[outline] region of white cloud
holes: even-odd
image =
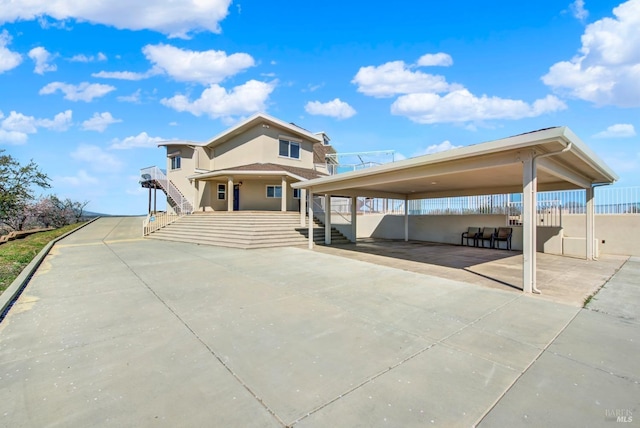
[[[571,11],[573,16],[580,21],[583,22],[588,18],[589,12],[585,9],[584,4],[585,6],[584,0],[576,0],[570,5],[570,9]]]
[[[333,100],[325,103],[317,101],[308,102],[305,106],[305,111],[310,114],[315,115],[320,115],[334,117],[338,119],[345,119],[351,117],[356,114],[356,110],[347,103],[342,101],[338,97]]]
[[[28,136],[26,133],[14,131],[7,131],[3,129],[0,129],[0,144],[5,144],[18,145],[23,144],[27,142]]]
[[[400,97],[392,104],[391,109],[392,114],[406,116],[414,122],[426,124],[448,122],[465,122],[492,119],[517,119],[538,116],[547,113],[566,109],[566,105],[554,96],[548,96],[543,99],[536,100],[533,104],[529,104],[524,101],[485,96],[477,97],[464,88],[449,93],[443,96],[431,93],[419,93],[404,95]]]
[[[453,63],[453,59],[449,54],[443,53],[438,53],[434,54],[426,54],[420,57],[417,62],[417,66],[451,66]]]
[[[96,98],[101,97],[116,89],[115,87],[109,85],[99,84],[91,84],[87,82],[83,82],[78,85],[74,85],[61,82],[52,82],[43,87],[39,92],[40,95],[53,94],[59,90],[65,94],[64,98],[71,101],[82,101],[89,102]]]
[[[36,124],[41,127],[57,131],[65,131],[71,126],[72,122],[72,110],[67,110],[64,112],[59,113],[54,116],[53,120],[49,119],[39,119]]]
[[[640,107],[640,30],[640,0],[630,0],[613,9],[614,18],[604,18],[588,25],[582,37],[582,46],[578,55],[567,61],[561,61],[551,66],[548,73],[542,77],[543,82],[561,94],[591,102],[597,105],[612,105],[620,107]]]
[[[636,132],[634,126],[631,124],[615,124],[610,126],[604,131],[602,131],[594,135],[593,138],[625,138],[632,137],[636,136]]]
[[[124,102],[139,103],[141,99],[141,90],[139,89],[132,94],[128,96],[118,96],[117,99],[119,101]]]
[[[418,71],[413,71],[402,61],[393,61],[377,66],[371,66],[361,67],[351,82],[358,85],[358,91],[366,95],[380,98],[389,97],[400,94],[420,93],[429,92],[444,92],[451,89],[443,76],[429,74]]]
[[[155,69],[151,69],[143,73],[126,71],[116,71],[112,72],[102,71],[96,73],[92,73],[92,77],[109,79],[113,79],[135,81],[146,79],[153,76],[161,73],[161,70]]]
[[[213,118],[228,118],[231,116],[239,116],[253,113],[265,110],[265,104],[268,97],[275,87],[275,83],[267,83],[254,80],[250,80],[244,84],[235,87],[229,92],[224,88],[215,84],[211,85],[201,93],[201,97],[193,101],[184,95],[177,95],[171,98],[165,98],[161,100],[162,104],[175,110],[182,112],[189,112],[196,116],[206,114]]]
[[[10,51],[7,47],[11,42],[12,39],[6,29],[0,32],[0,73],[10,70],[18,66],[22,61],[22,57],[19,53]]]
[[[99,172],[115,172],[121,169],[122,165],[122,161],[118,157],[106,152],[100,147],[92,145],[82,145],[69,155],[74,159],[89,167],[93,170]]]
[[[53,181],[63,183],[69,185],[73,187],[92,186],[99,184],[100,180],[97,178],[88,174],[85,170],[79,170],[77,174],[73,176],[66,176],[58,177]]]
[[[210,50],[206,51],[193,51],[180,49],[170,45],[161,44],[157,45],[148,45],[143,48],[143,52],[148,60],[161,70],[176,80],[188,82],[198,82],[204,84],[211,84],[220,83],[225,79],[255,65],[254,59],[246,53],[237,53],[228,55],[223,51]]]
[[[96,113],[91,118],[87,120],[82,123],[82,128],[85,130],[91,130],[95,131],[102,132],[110,125],[116,123],[122,122],[122,119],[116,119],[112,116],[110,112]]]
[[[28,55],[35,63],[34,73],[42,75],[46,72],[57,71],[57,65],[50,63],[57,57],[48,52],[45,48],[41,47],[36,47],[29,51]]]
[[[11,111],[8,117],[4,118],[1,124],[1,128],[7,131],[13,131],[28,134],[35,133],[37,132],[37,128],[36,124],[37,120],[32,116],[27,116],[21,113],[17,113],[16,111]]]
[[[68,60],[71,62],[79,62],[86,63],[100,61],[106,61],[107,59],[106,55],[101,52],[99,52],[96,56],[90,55],[92,56],[89,56],[82,54],[75,55]]]
[[[446,140],[441,143],[428,146],[427,148],[418,152],[413,155],[418,156],[432,154],[458,148],[463,146],[454,145],[450,141]]]
[[[159,137],[153,137],[149,136],[146,132],[142,132],[136,136],[130,136],[123,139],[113,139],[110,148],[113,149],[122,149],[145,148],[157,148],[158,143],[167,140]]]
[[[0,10],[0,23],[22,20],[34,20],[46,16],[61,21],[73,19],[112,26],[119,29],[142,30],[147,29],[157,31],[173,37],[188,38],[191,32],[200,31],[220,32],[219,24],[227,15],[231,0],[167,0],[145,1],[114,0],[102,2],[92,1],[63,0],[32,0],[25,2],[3,1]]]
[[[39,127],[56,131],[64,131],[68,129],[72,122],[72,110],[67,110],[67,111],[59,113],[52,119],[37,119],[32,116],[27,116],[21,113],[11,111],[8,117],[4,118],[0,124],[0,128],[6,131],[20,133],[25,135],[36,133]]]

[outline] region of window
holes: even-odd
[[[226,198],[226,185],[224,184],[218,184],[217,187],[217,199],[220,200],[225,200]]]
[[[293,198],[296,199],[300,199],[300,195],[301,189],[293,189]]]
[[[282,196],[282,187],[279,185],[270,185],[266,186],[266,197],[269,198],[281,198]]]
[[[181,167],[181,157],[180,155],[176,155],[176,156],[171,157],[171,170],[180,169]]]
[[[291,158],[296,159],[300,159],[300,143],[279,139],[279,156]]]

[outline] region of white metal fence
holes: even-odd
[[[408,201],[408,211],[410,215],[467,215],[482,214],[505,215],[509,225],[522,225],[522,194],[499,194],[492,195],[440,198]],[[568,191],[540,192],[537,195],[537,204],[536,221],[538,226],[561,227],[563,214],[584,214],[586,210],[586,190],[572,190]],[[640,187],[596,187],[594,195],[594,209],[596,214],[616,214],[625,215],[640,214]],[[404,214],[404,200],[374,198],[361,198],[357,202],[357,214],[381,213],[386,214]],[[351,198],[332,198],[332,213],[351,213]],[[324,198],[320,198],[317,205],[324,207]]]

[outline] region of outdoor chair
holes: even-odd
[[[484,249],[485,248],[484,244],[485,240],[489,242],[489,246],[488,248],[493,248],[493,241],[496,233],[496,229],[492,227],[484,227],[481,232],[481,233],[478,234],[477,243],[481,245]]]
[[[505,242],[506,248],[507,250],[511,250],[512,228],[500,227],[496,233],[493,240],[494,247],[500,249],[499,242]]]
[[[480,231],[480,227],[469,227],[467,231],[462,233],[461,238],[461,245],[464,245],[466,239],[466,245],[469,246],[470,239],[475,247],[477,244],[476,240]]]

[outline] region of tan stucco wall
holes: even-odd
[[[640,256],[640,215],[635,214],[621,215],[603,215],[599,214],[595,216],[595,236],[598,246],[600,254]],[[581,238],[583,243],[586,235],[586,217],[582,214],[564,214],[562,220],[564,228],[564,234],[566,238],[574,239]]]
[[[300,139],[291,135],[284,130],[276,127],[264,128],[259,125],[212,149],[214,157],[211,165],[213,170],[220,170],[253,163],[273,163],[304,168],[313,168],[313,142]],[[279,137],[287,138],[292,141],[300,143],[300,159],[292,159],[279,156]]]
[[[444,216],[431,215],[427,216],[409,215],[409,239],[414,240],[445,243],[459,245],[462,233],[470,227],[513,227],[512,242],[512,250],[522,250],[522,227],[514,226],[506,226],[506,220],[504,215],[476,215]],[[357,220],[358,237],[370,237],[388,239],[404,239],[404,215],[388,215],[372,214],[359,216]],[[562,254],[562,229],[555,227],[537,227],[537,251],[554,254]]]
[[[266,198],[266,185],[282,186],[281,177],[272,178],[251,180],[247,179],[242,179],[242,184],[239,189],[240,210],[254,210],[277,211],[281,211],[281,198]],[[200,211],[227,211],[228,200],[217,200],[217,184],[227,184],[227,181],[206,181],[208,187],[203,190],[200,200],[202,204],[198,209]],[[287,186],[287,211],[299,211],[299,200],[293,197],[293,192],[289,183]],[[227,192],[227,199],[229,195]]]
[[[460,244],[460,234],[470,226],[481,227],[500,227],[505,225],[505,218],[501,215],[471,215],[467,216],[409,216],[409,239],[456,244]],[[640,215],[595,215],[595,242],[596,254],[607,254],[640,256]],[[584,257],[585,253],[586,220],[583,214],[563,215],[563,227],[537,227],[537,251],[552,254],[561,254],[578,257]],[[402,215],[369,214],[371,215],[358,215],[357,228],[358,237],[374,237],[388,239],[404,239],[404,219]],[[512,243],[513,249],[522,250],[522,228],[514,225]]]

